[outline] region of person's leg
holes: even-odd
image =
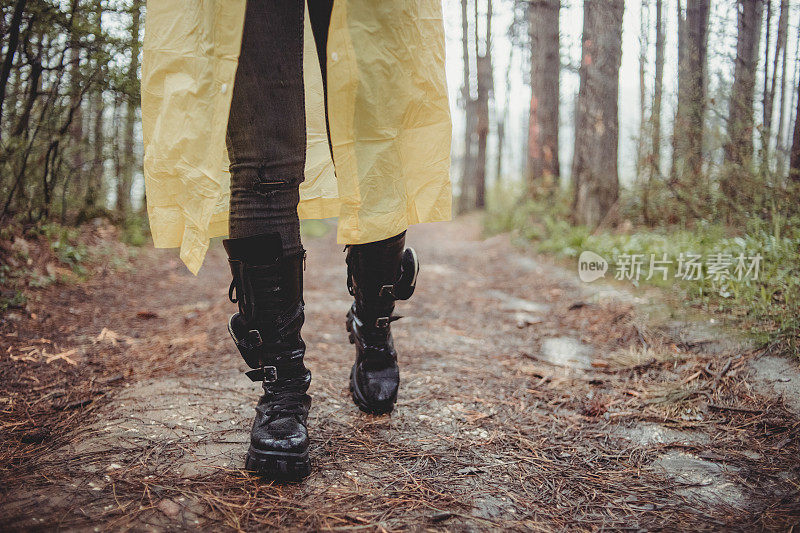
[[[414,291],[419,266],[416,254],[413,249],[405,247],[405,230],[399,234],[376,242],[347,245],[348,288],[355,301],[347,314],[346,326],[350,340],[356,347],[356,361],[351,369],[350,388],[353,400],[362,411],[375,414],[383,414],[392,410],[396,401],[399,384],[399,368],[391,334],[390,323],[400,317],[392,316],[395,301],[408,299]],[[316,41],[324,84],[326,80],[327,34],[333,0],[309,0],[309,15]],[[326,89],[326,116],[327,120],[327,93]],[[329,145],[331,141],[329,127],[328,132]]]
[[[306,136],[303,77],[303,0],[248,0],[247,5],[241,51],[233,91],[227,133],[227,143],[231,166],[230,238],[238,238],[267,233],[279,233],[285,255],[298,252],[301,248],[297,208],[300,184],[304,179]]]
[[[231,193],[229,223],[229,237],[239,238],[266,233],[280,233],[284,253],[290,254],[301,250],[297,205],[299,201],[299,186],[304,179],[306,136],[303,77],[303,1],[252,0],[248,3],[241,51],[233,92],[227,132],[227,144],[231,165]],[[326,46],[333,0],[309,0],[309,17],[314,36],[324,87],[326,83]]]
[[[246,463],[248,470],[274,477],[298,478],[310,473],[306,422],[311,399],[306,393],[312,377],[303,362],[305,346],[300,334],[304,319],[302,292],[303,261],[305,256],[300,240],[298,215],[299,187],[304,177],[306,137],[302,59],[304,0],[248,0],[241,51],[233,91],[227,134],[228,151],[231,161],[230,236],[224,241],[233,277],[229,294],[240,310],[230,318],[229,330],[237,347],[251,370],[246,374],[255,381],[262,381],[264,392],[257,406]]]

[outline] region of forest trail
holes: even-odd
[[[396,410],[388,417],[362,415],[349,399],[348,377],[354,354],[343,326],[350,299],[345,286],[344,254],[332,235],[304,239],[308,252],[305,280],[307,363],[313,374],[311,419],[313,475],[300,484],[270,485],[241,471],[259,387],[244,376],[245,366],[228,335],[225,322],[235,306],[225,299],[230,273],[218,242],[197,278],[188,273],[173,250],[143,250],[130,273],[107,273],[81,285],[49,287],[28,306],[35,316],[9,315],[2,321],[3,389],[0,508],[0,529],[158,529],[251,530],[267,528],[388,530],[407,529],[488,530],[711,529],[786,529],[800,520],[800,384],[796,362],[758,354],[725,334],[698,324],[661,321],[661,327],[648,327],[644,316],[658,313],[641,298],[607,285],[582,284],[575,273],[513,247],[505,234],[482,240],[477,217],[464,217],[452,222],[411,227],[407,242],[418,250],[422,265],[416,295],[397,307],[404,318],[392,326],[401,363],[401,388]]]

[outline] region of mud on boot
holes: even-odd
[[[394,237],[371,243],[347,246],[348,290],[354,297],[354,302],[346,316],[346,326],[350,341],[356,347],[356,360],[350,373],[350,390],[354,402],[362,411],[373,414],[384,414],[392,411],[396,402],[399,385],[399,368],[391,332],[391,323],[401,317],[393,314],[395,300],[407,300],[414,292],[419,266],[416,254],[412,248],[405,248],[405,232]]]
[[[300,479],[310,474],[309,441],[306,424],[312,398],[307,393],[312,374],[304,365],[305,344],[300,334],[304,319],[304,303],[302,297],[302,279],[305,251],[283,257],[279,235],[274,234],[223,240],[233,277],[229,293],[231,301],[238,304],[239,310],[229,320],[228,329],[244,360],[251,369],[246,374],[251,380],[262,382],[263,394],[258,402],[245,464],[247,470],[273,479],[290,480]]]

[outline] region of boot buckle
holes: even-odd
[[[251,342],[250,347],[253,348],[259,347],[263,344],[263,340],[260,333],[257,329],[252,329],[248,332]]]
[[[380,289],[378,295],[380,297],[390,297],[395,300],[399,299],[395,295],[395,285],[383,285]]]
[[[254,382],[262,381],[268,383],[272,383],[278,380],[277,369],[275,366],[263,365],[256,369],[248,371],[244,374]]]
[[[263,381],[270,383],[277,381],[278,377],[277,372],[277,368],[274,366],[263,366],[261,369],[263,376]]]
[[[389,316],[383,317],[378,317],[375,322],[375,327],[382,329],[388,327],[390,323],[402,318],[402,315],[393,315]]]

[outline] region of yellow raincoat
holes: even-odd
[[[440,0],[335,0],[331,19],[327,55],[329,116],[335,173],[328,146],[324,115],[322,83],[313,36],[306,16],[304,70],[307,123],[307,160],[298,213],[302,219],[338,217],[337,241],[345,245],[370,242],[396,235],[414,223],[450,220],[451,192],[449,173],[451,128],[444,67],[444,34]],[[142,75],[142,117],[144,140],[144,170],[148,213],[155,247],[181,247],[180,257],[194,274],[203,262],[210,238],[228,234],[229,176],[225,135],[243,27],[246,0],[151,0],[147,2]]]

